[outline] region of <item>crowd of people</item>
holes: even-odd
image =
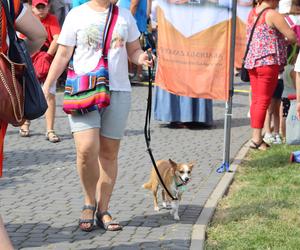
[[[149,31],[149,18],[152,17],[154,32],[157,27],[155,13],[156,4],[149,0],[121,0],[117,1],[103,0],[49,0],[33,0],[22,3],[18,0],[9,0],[16,8],[16,30],[27,43],[38,78],[42,86],[48,105],[48,109],[45,115],[46,125],[46,139],[53,143],[61,142],[54,128],[56,103],[55,98],[57,81],[64,74],[71,59],[76,73],[84,74],[93,70],[102,56],[106,41],[102,35],[106,29],[108,17],[115,9],[112,4],[117,4],[118,17],[115,21],[110,44],[111,49],[107,55],[109,68],[111,101],[108,107],[79,115],[72,114],[68,116],[76,147],[77,167],[84,194],[83,208],[79,221],[79,228],[84,231],[91,231],[94,227],[94,217],[99,226],[110,231],[122,230],[122,226],[114,220],[108,210],[110,198],[116,181],[118,166],[118,154],[130,109],[131,95],[131,87],[130,80],[143,80],[142,67],[153,67],[153,61],[149,59],[145,49],[144,37]],[[285,121],[289,108],[291,94],[295,94],[298,102],[297,113],[300,119],[300,56],[297,55],[300,38],[296,31],[297,21],[294,26],[288,23],[286,17],[297,19],[300,14],[300,0],[280,0],[286,3],[277,10],[279,0],[257,0],[249,15],[247,26],[248,40],[256,19],[260,16],[254,31],[248,55],[245,60],[245,68],[249,70],[251,89],[251,101],[250,114],[252,133],[250,147],[254,149],[265,150],[273,143],[280,144],[285,136]],[[212,100],[193,98],[174,95],[156,86],[154,109],[154,118],[160,121],[168,122],[177,127],[190,122],[204,123],[209,125],[213,124],[212,111]],[[30,137],[30,121],[26,121],[18,130],[21,137]],[[10,244],[0,217],[0,236],[1,244]],[[3,142],[7,124],[0,121],[0,151],[3,152]],[[1,50],[6,51],[9,44]]]

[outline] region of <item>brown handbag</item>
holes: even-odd
[[[6,122],[15,126],[19,126],[23,124],[25,120],[24,117],[24,80],[23,73],[24,75],[25,64],[14,63],[5,55],[1,49],[0,55],[0,120]],[[0,49],[3,43],[7,39],[0,36]],[[0,27],[2,28],[2,11],[0,11]],[[0,10],[2,9],[2,1],[0,1]]]
[[[23,75],[25,66],[24,64],[18,64],[11,61],[5,54],[1,52],[0,55],[0,120],[6,122],[15,126],[19,126],[23,124],[25,120],[24,119],[24,79]]]

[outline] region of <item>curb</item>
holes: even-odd
[[[204,249],[204,245],[206,237],[206,229],[213,216],[219,201],[224,195],[227,191],[233,180],[237,168],[241,163],[247,153],[249,149],[249,144],[247,141],[241,148],[235,157],[233,161],[230,166],[231,172],[226,172],[221,179],[213,191],[210,195],[203,208],[196,222],[193,226],[190,250],[200,250]]]

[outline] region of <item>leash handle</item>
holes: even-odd
[[[150,127],[151,116],[152,106],[152,87],[153,79],[152,70],[150,66],[148,68],[148,77],[149,75],[148,82],[148,94],[147,105],[145,123],[144,130],[144,134],[147,147],[147,150],[150,156],[153,166],[160,181],[160,183],[166,192],[171,198],[173,200],[178,200],[178,198],[173,196],[170,191],[169,191],[165,185],[157,167],[152,151],[150,147],[151,138]],[[152,52],[150,48],[147,51],[149,61],[153,60]]]

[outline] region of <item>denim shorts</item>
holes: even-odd
[[[81,115],[69,115],[69,120],[72,133],[74,133],[94,128],[99,128],[102,136],[113,139],[120,139],[123,137],[130,109],[131,103],[131,92],[121,91],[111,91],[111,97],[109,106],[98,111],[94,111]]]

